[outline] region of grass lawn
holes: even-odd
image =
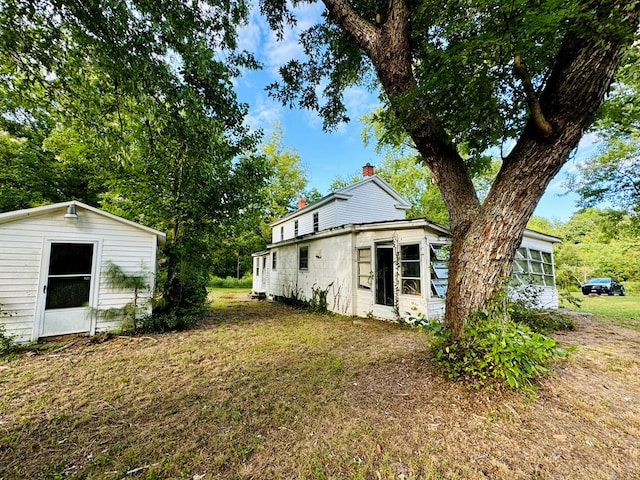
[[[565,307],[575,311],[592,313],[598,315],[628,319],[640,320],[640,294],[629,294],[625,296],[614,296],[602,295],[586,296],[579,293],[570,294],[580,302],[580,307],[565,303]]]
[[[571,359],[556,365],[555,375],[543,379],[536,393],[472,391],[438,377],[430,364],[422,332],[379,321],[309,314],[276,304],[248,300],[246,293],[217,292],[211,316],[193,331],[139,337],[77,338],[68,340],[62,347],[0,362],[0,479],[321,479],[627,479],[640,477],[640,332],[595,317],[579,316],[577,330],[558,335],[560,342],[579,346]]]

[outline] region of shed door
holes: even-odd
[[[94,263],[95,249],[93,243],[51,243],[46,283],[43,289],[46,297],[41,336],[50,336],[77,333],[89,332],[91,327],[91,315],[90,302],[94,281]]]

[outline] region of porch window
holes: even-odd
[[[314,232],[318,232],[319,230],[319,213],[317,212],[313,214],[313,230]]]
[[[299,249],[299,270],[308,270],[308,246],[301,246]]]
[[[553,265],[552,253],[521,247],[516,252],[513,268],[513,278],[516,284],[524,285],[531,283],[538,286],[554,286]]]
[[[372,285],[371,256],[371,248],[359,248],[357,251],[358,275],[358,288],[361,288],[370,290]]]
[[[431,293],[433,297],[444,298],[446,294],[448,282],[448,264],[450,253],[450,246],[445,244],[430,244],[430,262],[431,284]]]
[[[272,252],[272,270],[276,270],[277,260],[277,252],[273,251],[275,252]]]
[[[402,294],[415,295],[421,295],[420,248],[419,244],[401,245],[401,268]]]

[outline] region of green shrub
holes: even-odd
[[[22,347],[16,343],[13,336],[6,334],[5,326],[0,324],[0,357],[5,357],[17,352],[21,351]]]
[[[181,311],[177,310],[157,313],[143,317],[139,322],[138,333],[162,333],[174,331],[186,330],[195,326],[203,317],[204,313],[204,309],[194,309],[190,311],[185,310]]]
[[[504,321],[500,317],[479,311],[468,319],[460,339],[452,340],[450,331],[439,324],[431,323],[424,327],[430,335],[430,347],[433,352],[432,362],[444,375],[453,380],[463,379],[474,386],[489,387],[495,384],[508,386],[512,388],[530,388],[534,379],[548,372],[548,366],[554,360],[566,357],[567,352],[559,348],[554,340],[532,330],[525,325],[510,320]]]
[[[226,278],[222,278],[215,276],[210,277],[208,287],[213,288],[252,288],[252,276],[249,272],[240,279],[228,276]]]

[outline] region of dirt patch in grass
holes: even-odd
[[[640,332],[593,317],[578,316],[576,330],[557,336],[561,342],[578,347],[571,359],[555,366],[555,375],[545,378],[536,393],[470,391],[437,376],[430,364],[424,337],[419,331],[384,322],[307,314],[281,305],[251,300],[242,293],[227,299],[216,298],[215,309],[198,329],[187,332],[134,338],[115,337],[101,343],[80,339],[64,350],[20,357],[0,364],[0,478],[97,478],[246,479],[252,478],[365,479],[587,479],[636,478],[640,477]]]

